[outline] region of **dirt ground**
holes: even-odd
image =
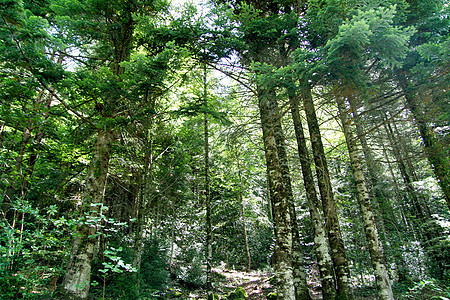
[[[258,271],[244,272],[240,271],[219,269],[215,269],[214,272],[219,275],[215,277],[221,278],[217,287],[217,294],[226,294],[240,286],[245,289],[249,297],[246,299],[252,300],[261,299],[265,299],[267,294],[273,291],[273,287],[269,282],[269,278],[273,275],[265,272]]]

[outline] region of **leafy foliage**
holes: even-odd
[[[357,104],[349,122],[363,126],[357,140],[363,150],[362,135],[366,140],[364,171],[370,178],[372,202],[397,295],[403,299],[450,298],[448,289],[450,252],[448,208],[429,162],[425,159],[423,135],[415,127],[418,111],[443,158],[449,155],[448,63],[449,59],[448,5],[441,1],[369,0],[334,1],[214,1],[203,6],[185,5],[175,10],[166,1],[30,0],[2,0],[0,8],[0,299],[29,299],[58,297],[57,285],[62,284],[74,234],[83,223],[95,228],[96,251],[92,261],[91,296],[115,299],[166,298],[205,288],[205,240],[203,114],[209,115],[213,264],[236,269],[247,268],[247,245],[252,269],[271,269],[274,246],[274,231],[257,106],[258,88],[272,91],[280,105],[280,122],[286,130],[286,142],[305,254],[309,260],[313,236],[308,215],[302,207],[305,200],[291,122],[284,114],[289,110],[289,91],[301,91],[310,83],[319,120],[352,274],[360,293],[373,293],[372,271],[357,201],[345,141],[336,120],[335,95],[353,99]],[[96,138],[102,130],[113,133],[106,183],[98,215],[87,218],[89,171],[96,166],[92,159]],[[244,289],[236,289],[226,299],[247,299]],[[415,112],[408,105],[408,92],[419,101]],[[315,262],[310,262],[308,274],[317,274]],[[209,70],[204,84],[201,74],[204,65]],[[398,82],[403,75],[407,83],[404,89]],[[208,107],[204,106],[206,84]],[[276,292],[266,298],[277,298]]]

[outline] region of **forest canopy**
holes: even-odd
[[[0,299],[212,299],[450,299],[450,77],[449,0],[295,0],[211,0],[188,2],[157,0],[0,0]]]

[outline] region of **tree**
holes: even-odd
[[[121,2],[116,4],[102,3],[93,4],[89,1],[70,2],[64,1],[59,1],[52,7],[57,13],[62,26],[73,33],[73,40],[78,45],[84,44],[92,46],[84,49],[88,58],[93,58],[93,66],[100,62],[98,71],[94,68],[88,69],[84,82],[88,80],[98,80],[102,83],[97,90],[91,91],[84,90],[85,97],[93,99],[95,119],[91,120],[85,119],[90,126],[94,127],[96,135],[92,158],[89,167],[87,178],[87,185],[83,203],[86,210],[85,219],[78,227],[62,288],[67,297],[82,298],[87,298],[89,291],[92,261],[96,252],[97,230],[97,224],[101,217],[101,210],[111,154],[111,149],[123,112],[127,110],[128,98],[124,77],[126,73],[124,63],[130,60],[132,50],[134,45],[133,40],[137,24],[145,18],[137,19],[135,14],[148,14],[158,11],[157,3],[152,1],[147,2],[133,1]]]
[[[239,51],[243,59],[259,63],[255,70],[257,78],[256,86],[263,136],[271,203],[275,224],[276,247],[274,252],[275,270],[277,279],[278,295],[280,299],[295,299],[293,267],[293,238],[295,234],[294,215],[292,193],[290,189],[290,176],[285,157],[283,144],[284,136],[279,122],[281,118],[276,99],[276,91],[265,83],[267,70],[270,70],[271,60],[281,60],[280,50],[285,51],[276,40],[277,36],[291,20],[288,15],[280,16],[273,14],[271,10],[276,9],[278,5],[271,6],[270,2],[267,6],[251,8],[252,3],[243,4],[243,10],[237,13],[237,19],[241,24],[245,37],[245,43],[244,48],[248,51]],[[278,26],[277,31],[272,33],[265,31],[259,33],[258,30],[264,28],[270,22]],[[305,293],[304,281],[300,278],[295,281],[302,284],[303,288],[297,287],[298,294]],[[260,16],[254,22],[250,21],[249,15]],[[237,3],[231,3],[231,5],[238,9]],[[260,44],[260,39],[264,39],[264,45]],[[284,8],[292,7],[288,3]]]
[[[30,186],[37,157],[41,149],[41,143],[43,138],[47,133],[46,123],[48,122],[50,107],[54,98],[54,85],[61,81],[64,72],[61,67],[64,56],[57,53],[61,50],[56,37],[49,34],[50,26],[46,19],[31,14],[27,15],[25,9],[27,4],[17,1],[12,1],[3,5],[1,37],[2,41],[2,82],[4,110],[2,115],[4,119],[2,137],[5,125],[10,126],[22,133],[17,156],[15,159],[14,168],[5,172],[10,175],[9,182],[2,197],[2,206],[6,206],[17,197],[25,198]],[[20,107],[21,111],[16,108]]]
[[[448,18],[444,17],[448,12],[448,6],[441,1],[431,1],[426,3],[420,3],[416,1],[410,1],[410,12],[405,21],[406,25],[416,26],[417,31],[412,38],[411,48],[402,66],[397,69],[396,79],[405,96],[408,107],[413,116],[423,142],[426,154],[450,209],[450,184],[448,152],[444,141],[436,135],[435,128],[448,123],[448,118],[445,117],[448,110],[444,100],[446,94],[444,86],[449,84],[445,76],[440,76],[448,71]],[[427,106],[434,109],[437,113],[436,118]],[[438,125],[432,125],[434,117]]]
[[[406,42],[412,34],[411,29],[401,29],[390,26],[396,8],[386,9],[380,8],[379,11],[371,10],[357,14],[352,20],[341,25],[337,36],[328,42],[330,65],[335,69],[332,74],[343,84],[335,96],[338,106],[340,118],[348,149],[363,219],[374,271],[377,279],[377,284],[380,296],[384,299],[393,299],[393,293],[391,288],[382,246],[376,226],[369,193],[367,189],[365,177],[359,155],[355,137],[350,126],[349,110],[355,115],[358,108],[357,98],[358,82],[364,81],[364,75],[361,69],[365,64],[373,68],[374,64],[370,65],[364,61],[365,57],[362,53],[365,47],[369,48],[371,53],[375,54],[373,60],[395,65],[404,54],[406,49]],[[379,45],[379,41],[390,44],[389,53],[384,53]],[[388,39],[391,35],[395,36],[395,40]],[[349,109],[346,105],[346,98],[349,103]]]
[[[349,299],[353,298],[352,292],[350,288],[350,275],[339,223],[336,203],[334,199],[332,187],[330,179],[328,167],[319,126],[309,84],[307,78],[302,78],[302,93],[303,105],[307,120],[311,143],[314,159],[318,184],[322,202],[322,208],[325,220],[325,227],[330,245],[336,278],[337,292],[337,296],[345,299]]]
[[[319,269],[321,277],[322,287],[322,292],[324,299],[331,299],[335,298],[336,290],[335,279],[332,259],[329,250],[329,242],[324,227],[324,219],[321,210],[320,204],[315,187],[313,175],[311,168],[311,163],[310,154],[308,150],[299,111],[298,95],[296,95],[291,91],[290,95],[291,111],[297,143],[298,151],[302,172],[304,185],[310,213],[314,230],[314,240],[316,247],[316,253],[318,260]]]
[[[209,176],[210,171],[209,168],[209,150],[208,117],[208,92],[207,71],[206,64],[204,64],[203,85],[203,92],[204,124],[204,154],[205,164],[204,168],[205,176],[204,174],[205,188],[205,197],[206,219],[206,247],[207,251],[206,256],[206,262],[207,266],[206,273],[206,286],[208,293],[208,299],[213,299],[212,274],[212,238],[211,209],[210,179]]]

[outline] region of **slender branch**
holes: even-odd
[[[45,90],[46,90],[54,97],[67,109],[73,113],[78,117],[92,126],[97,129],[97,126],[94,124],[89,120],[76,111],[71,108],[56,94],[53,87],[49,87],[43,80],[43,79],[38,76],[34,76],[37,80]],[[33,68],[31,62],[26,55],[20,44],[20,43],[15,36],[8,22],[3,18],[2,18],[8,28],[11,32],[12,39],[13,39],[18,49],[22,55],[24,59],[28,64],[28,68],[31,73],[33,74]]]
[[[207,65],[216,70],[224,74],[230,78],[241,84],[246,88],[251,91],[254,95],[257,95],[257,91],[248,84],[242,81],[242,79],[236,76],[232,73],[228,71],[226,71],[218,67],[214,64],[208,63],[206,63]]]

